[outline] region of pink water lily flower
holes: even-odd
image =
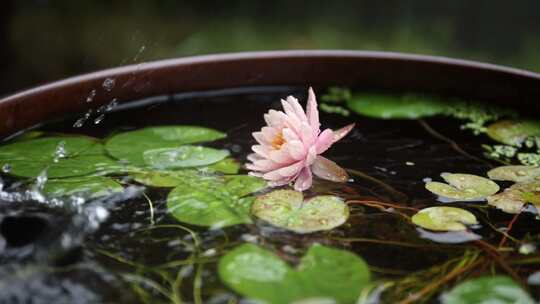
[[[324,179],[340,182],[348,181],[348,174],[335,163],[321,156],[330,146],[348,134],[353,129],[354,123],[335,131],[327,129],[321,132],[316,98],[313,89],[309,87],[307,104],[305,112],[295,97],[289,95],[286,100],[281,100],[284,111],[269,110],[264,116],[267,125],[258,132],[252,134],[259,144],[251,146],[254,153],[247,156],[250,162],[247,166],[251,175],[258,176],[268,180],[270,186],[279,186],[288,184],[295,181],[294,186],[295,190],[302,191],[309,189],[312,184],[313,174]]]

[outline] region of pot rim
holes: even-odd
[[[280,50],[276,51],[256,51],[210,54],[158,60],[133,64],[100,70],[66,78],[39,85],[32,88],[19,90],[0,99],[0,103],[34,93],[83,81],[94,79],[100,79],[133,72],[139,73],[160,68],[211,62],[236,61],[259,59],[302,58],[358,58],[381,59],[401,61],[412,61],[445,65],[459,66],[491,71],[507,73],[536,79],[540,81],[540,73],[536,73],[528,70],[516,68],[484,62],[449,57],[396,52],[376,51],[334,50]]]

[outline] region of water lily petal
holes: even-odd
[[[317,156],[311,168],[314,175],[322,179],[329,180],[335,182],[341,182],[343,183],[349,181],[349,176],[345,170],[339,166],[334,162],[328,159],[321,156]]]
[[[303,143],[299,140],[295,140],[291,141],[286,144],[286,148],[287,148],[289,153],[293,159],[298,160],[305,158],[307,152]]]
[[[334,142],[334,132],[330,129],[325,129],[318,137],[316,141],[316,144],[317,154],[321,154],[325,152]]]
[[[302,107],[298,101],[298,99],[293,96],[288,96],[286,100],[292,107],[293,108],[296,115],[301,121],[307,121],[307,117]]]
[[[269,156],[268,152],[269,152],[267,147],[262,145],[254,145],[250,148],[252,148],[252,151],[263,157],[268,158]]]
[[[317,103],[315,94],[312,88],[310,87],[309,86],[308,93],[308,99],[306,109],[307,120],[313,129],[319,131],[320,129],[319,115],[317,107]]]
[[[335,131],[334,132],[334,142],[336,142],[340,140],[344,137],[355,127],[355,123],[353,123],[346,126]]]
[[[296,191],[302,191],[306,190],[310,188],[312,184],[312,175],[311,171],[309,167],[304,167],[300,172],[298,176],[294,185],[294,187]]]

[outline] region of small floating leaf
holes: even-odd
[[[466,281],[460,284],[441,296],[441,300],[443,304],[476,304],[483,303],[512,304],[534,304],[535,302],[519,285],[510,278],[505,276],[493,276],[491,277],[481,277]]]
[[[494,140],[508,145],[517,146],[521,146],[522,144],[527,138],[532,137],[540,136],[540,121],[526,120],[521,121],[509,120],[503,120],[494,123],[488,126],[487,131],[487,135]]]
[[[120,193],[123,191],[123,187],[119,183],[108,177],[96,176],[92,176],[88,177],[77,177],[52,180],[48,180],[44,187],[43,191],[47,196],[54,197],[58,197],[74,195],[81,195],[88,198],[94,198],[102,196],[106,196],[115,193]]]
[[[413,216],[411,220],[414,224],[423,228],[435,231],[459,231],[467,229],[466,225],[473,225],[478,223],[476,217],[468,211],[460,208],[450,207],[430,207],[421,210]]]
[[[51,178],[77,176],[100,173],[103,174],[109,171],[114,171],[121,170],[115,161],[105,156],[103,146],[95,139],[87,137],[47,137],[16,142],[5,146],[0,147],[0,166],[8,164],[10,168],[9,173],[17,176],[26,177],[37,177],[42,171],[47,170],[47,176]]]
[[[226,134],[212,129],[202,127],[190,126],[162,126],[158,127],[151,127],[133,131],[118,134],[110,138],[105,145],[107,152],[114,157],[118,159],[129,163],[133,165],[144,166],[145,164],[143,157],[143,153],[148,150],[164,148],[175,148],[182,145],[203,142],[212,141],[226,137]]]
[[[448,173],[444,173],[440,175],[448,184],[437,182],[429,182],[425,184],[426,189],[433,193],[442,197],[458,200],[473,200],[482,199],[497,192],[500,189],[498,185],[492,181],[486,178],[469,174],[462,174],[458,173],[454,174]]]
[[[317,298],[334,299],[333,303],[354,303],[358,297],[363,287],[370,282],[370,273],[366,263],[359,257],[352,253],[319,245],[312,245],[307,252],[296,269],[292,268],[278,257],[272,253],[253,244],[244,244],[234,249],[219,260],[218,270],[220,277],[224,283],[237,292],[249,298],[269,303],[292,303],[300,300]]]
[[[329,230],[341,225],[346,221],[349,215],[349,211],[348,207],[339,197],[327,195],[323,196],[317,196],[306,201],[303,198],[302,192],[290,190],[277,190],[267,194],[257,197],[252,207],[252,213],[256,216],[270,223],[275,226],[301,233],[307,233],[324,230]]]
[[[488,204],[502,210],[507,213],[514,214],[520,213],[527,202],[529,202],[540,208],[540,204],[536,204],[540,190],[540,181],[536,181],[532,182],[517,183],[498,194],[487,197]]]
[[[503,166],[492,169],[487,174],[490,179],[495,180],[505,181],[522,182],[531,181],[540,178],[540,167],[517,165],[512,165],[510,166]]]
[[[445,103],[437,99],[419,95],[407,95],[399,96],[383,94],[357,94],[347,101],[348,107],[359,114],[374,118],[391,119],[415,119],[423,117],[427,117],[445,113],[448,107]]]
[[[143,153],[144,161],[151,167],[159,169],[169,169],[194,167],[210,165],[222,160],[230,154],[227,150],[220,150],[206,147],[198,146],[185,145],[175,148],[164,148],[148,150]]]

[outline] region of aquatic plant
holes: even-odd
[[[312,172],[322,179],[343,179],[343,170],[333,163],[328,161],[320,155],[326,151],[333,144],[348,134],[355,125],[351,124],[338,130],[325,129],[321,132],[316,98],[313,90],[309,88],[306,111],[304,111],[296,98],[289,95],[286,100],[281,100],[284,111],[270,110],[264,117],[267,125],[258,132],[253,132],[253,137],[257,140],[258,144],[251,147],[254,153],[247,156],[251,163],[247,164],[247,168],[251,170],[250,174],[268,180],[270,186],[280,186],[288,184],[294,181],[294,188],[298,191],[303,191],[310,188],[312,184]],[[325,162],[325,166],[318,166],[319,170],[311,170],[319,162]]]

